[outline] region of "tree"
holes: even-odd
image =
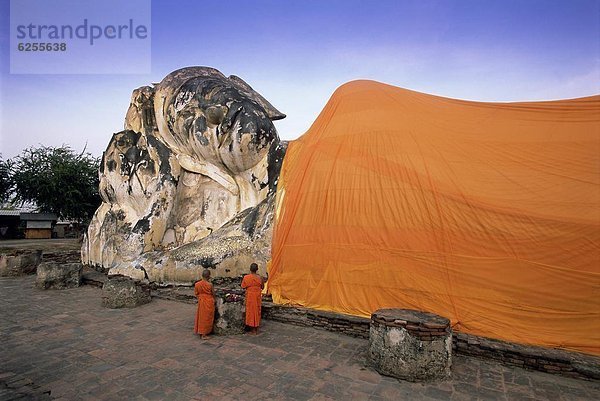
[[[0,203],[4,203],[10,199],[11,192],[13,185],[11,174],[11,160],[2,160],[2,156],[0,153]]]
[[[99,180],[98,175],[99,159],[84,151],[78,155],[66,145],[57,148],[42,146],[38,148],[28,148],[12,160],[12,182],[14,186],[14,195],[17,200],[35,203],[41,211],[55,213],[59,218],[76,220],[82,222],[88,222],[101,202],[98,192]]]

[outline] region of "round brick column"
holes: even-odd
[[[449,319],[433,314],[414,310],[400,309],[379,309],[371,315],[369,343],[369,357],[376,370],[382,374],[410,381],[428,381],[444,379],[450,376],[452,345],[452,333]]]

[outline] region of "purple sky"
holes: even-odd
[[[310,126],[336,87],[353,79],[367,78],[419,91],[462,99],[493,101],[537,100],[579,97],[600,93],[600,0],[540,1],[531,0],[465,1],[340,0],[200,1],[152,1],[152,73],[136,75],[15,75],[9,73],[9,0],[0,0],[0,151],[4,158],[15,156],[28,146],[69,144],[77,151],[86,148],[95,155],[101,155],[113,132],[121,130],[132,89],[159,80],[173,70],[190,65],[213,66],[227,75],[234,74],[242,77],[289,117],[275,123],[280,135],[284,140],[298,137]]]

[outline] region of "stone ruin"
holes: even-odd
[[[272,121],[286,117],[238,76],[227,77],[217,70],[209,67],[189,67],[172,72],[157,85],[141,87],[133,91],[123,130],[113,135],[103,156],[100,169],[100,194],[103,202],[93,217],[82,246],[82,263],[109,270],[110,275],[121,275],[163,283],[191,283],[200,278],[202,269],[211,268],[215,277],[237,277],[246,272],[251,262],[258,262],[263,274],[270,255],[275,194],[278,177],[286,146],[279,138]]]
[[[382,374],[414,382],[444,380],[451,376],[452,354],[452,332],[449,319],[430,313],[407,309],[385,308],[375,311],[371,316],[369,342],[369,359],[375,370]]]

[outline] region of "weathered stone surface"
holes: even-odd
[[[88,268],[83,270],[82,277],[82,283],[84,284],[102,288],[104,284],[108,279],[107,275],[103,273],[99,272],[88,267]]]
[[[577,374],[587,378],[595,380],[600,380],[600,361],[597,360],[596,363],[579,362],[574,364],[573,370],[576,370]],[[568,369],[560,369],[563,371],[568,371]]]
[[[410,310],[396,309],[382,309],[373,313],[371,320],[369,340],[369,357],[375,369],[382,374],[412,381],[428,381],[449,378],[452,359],[452,333],[449,326],[449,320],[433,314]],[[421,330],[427,330],[426,322],[436,330],[445,324],[445,335],[439,336],[432,336]]]
[[[116,266],[111,269],[111,274],[121,274],[141,280],[147,277],[150,281],[165,283],[192,283],[199,280],[203,269],[208,268],[212,270],[215,277],[238,277],[246,272],[250,263],[255,262],[259,264],[259,274],[266,274],[266,263],[270,258],[270,250],[272,235],[272,224],[274,211],[275,193],[271,195],[255,208],[250,208],[240,213],[228,223],[205,238],[182,246],[169,251],[158,251],[145,253],[131,263]]]
[[[45,262],[67,263],[77,263],[81,262],[80,250],[62,250],[58,249],[52,251],[44,250],[42,256],[42,260]]]
[[[202,270],[207,267],[215,269],[213,276],[235,277],[245,271],[250,262],[257,262],[262,268],[269,257],[274,195],[286,145],[280,141],[272,121],[285,117],[240,78],[233,76],[227,77],[215,69],[204,67],[189,67],[172,72],[155,87],[145,86],[134,91],[126,118],[125,130],[114,135],[103,157],[100,188],[103,201],[92,221],[81,252],[84,263],[110,269],[110,273],[161,282],[189,283],[198,279]]]
[[[245,312],[244,299],[243,295],[231,293],[219,293],[216,298],[216,314],[213,332],[217,335],[224,335],[243,334],[245,329]]]
[[[82,247],[82,261],[87,264],[108,268],[121,264],[127,264],[144,252],[156,249],[162,245],[168,218],[173,206],[179,169],[175,156],[171,152],[157,137],[150,133],[143,134],[130,130],[126,130],[113,135],[107,149],[104,153],[100,171],[100,192],[103,202],[94,214]]]
[[[81,263],[69,263],[61,264],[54,262],[41,262],[37,269],[36,287],[43,289],[62,289],[78,287],[82,284],[82,273],[83,267]]]
[[[37,266],[42,262],[42,250],[36,250],[32,251],[25,251],[10,253],[4,253],[0,254],[0,277],[12,277],[33,274],[36,272]]]
[[[104,284],[102,288],[102,305],[108,308],[133,308],[150,302],[151,298],[150,287],[142,284],[128,277],[120,276],[111,276]]]

